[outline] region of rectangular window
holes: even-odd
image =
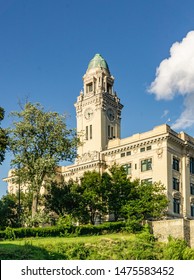
[[[179,171],[179,159],[175,158],[173,158],[173,169],[177,171]]]
[[[132,164],[131,163],[127,164],[123,165],[123,166],[125,170],[127,175],[130,175],[131,174]]]
[[[125,157],[125,153],[121,153],[121,157]]]
[[[108,93],[112,93],[112,86],[111,85],[107,83],[107,91]]]
[[[173,177],[173,189],[179,191],[179,187],[180,183],[179,185],[179,179]]]
[[[88,93],[93,91],[93,85],[94,84],[91,83],[87,84],[86,89],[87,94]]]
[[[190,173],[193,174],[194,174],[194,159],[192,156],[190,159]]]
[[[90,139],[92,139],[92,125],[90,125]]]
[[[115,137],[114,136],[114,130],[112,126],[111,128],[111,138]]]
[[[108,139],[110,139],[110,125],[108,125]]]
[[[194,184],[192,183],[190,183],[190,194],[193,195],[194,195]]]
[[[88,126],[86,126],[86,137],[85,135],[87,141],[88,139]]]
[[[145,147],[141,147],[143,148],[140,148],[140,152],[144,152],[145,151]]]
[[[191,206],[191,216],[194,217],[194,203],[192,203]]]
[[[180,199],[178,199],[174,198],[173,201],[173,209],[174,213],[180,214]]]
[[[148,159],[142,160],[141,163],[141,170],[142,172],[147,171],[152,169],[152,159],[150,158]]]
[[[147,148],[147,152],[149,149],[150,151],[152,147],[151,146],[147,146],[146,150]]]
[[[141,180],[142,183],[145,183],[152,184],[152,178],[149,178]]]
[[[125,154],[128,156],[132,155],[131,154],[131,151],[129,151]]]

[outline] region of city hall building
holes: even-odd
[[[124,166],[129,177],[133,180],[138,178],[142,181],[155,182],[161,182],[166,188],[166,194],[169,201],[168,216],[172,218],[181,218],[194,219],[194,138],[183,132],[177,133],[166,124],[155,127],[151,130],[143,133],[138,133],[121,140],[121,115],[123,106],[119,98],[113,88],[114,82],[114,78],[111,74],[107,63],[101,55],[96,54],[89,64],[86,72],[83,78],[83,89],[80,93],[75,104],[77,123],[77,131],[82,143],[78,148],[78,155],[74,164],[67,166],[62,166],[57,168],[58,172],[64,176],[65,181],[72,179],[79,179],[87,171],[95,170],[102,173],[115,163]],[[5,180],[8,184],[8,192],[15,193],[18,187],[14,185],[10,171],[8,176]]]

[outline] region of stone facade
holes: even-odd
[[[127,138],[121,139],[120,135],[121,127],[121,114],[123,106],[117,94],[113,89],[114,83],[114,78],[111,74],[107,63],[100,54],[96,54],[89,64],[86,72],[83,78],[83,89],[80,93],[75,104],[77,123],[77,131],[82,143],[78,148],[78,156],[74,164],[67,166],[62,166],[57,168],[58,174],[63,176],[66,181],[70,179],[78,179],[87,171],[95,170],[101,173],[105,171],[115,163],[119,164],[124,166],[129,177],[133,180],[138,178],[141,180],[153,182],[161,182],[166,188],[166,194],[169,200],[168,216],[179,219],[181,218],[194,219],[194,138],[183,132],[177,133],[165,124],[158,126],[149,131],[142,133],[138,133]],[[8,191],[13,193],[17,191],[17,186],[13,185],[13,181],[10,172],[9,175],[5,180],[8,184]]]
[[[152,229],[152,231],[154,235],[159,241],[163,242],[167,242],[170,236],[174,238],[185,240],[190,247],[194,249],[194,220],[178,219],[173,219],[171,220],[165,220],[149,222],[150,225]]]

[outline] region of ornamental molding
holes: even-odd
[[[172,193],[173,198],[177,199],[181,199],[181,193],[179,191],[175,191],[175,189]]]
[[[91,152],[84,153],[83,155],[78,157],[76,160],[76,164],[84,163],[90,161],[94,161],[99,159],[99,152],[95,151],[91,151]]]
[[[190,197],[190,203],[194,203],[194,197]]]

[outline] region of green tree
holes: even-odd
[[[82,206],[80,209],[81,211],[81,208],[83,212],[86,216],[86,211],[88,216],[91,224],[94,224],[97,218],[100,219],[106,212],[106,204],[102,186],[102,178],[99,172],[93,171],[89,171],[84,173],[83,177],[81,178],[81,182],[78,190],[82,197]]]
[[[7,194],[2,197],[0,201],[0,218],[1,216],[0,223],[0,227],[1,229],[5,229],[7,227],[17,227],[18,225],[18,207],[17,198],[15,195]]]
[[[131,192],[131,198],[123,207],[123,212],[128,220],[129,225],[135,227],[142,223],[142,221],[152,219],[158,219],[165,215],[166,210],[168,205],[168,201],[164,191],[165,191],[165,186],[160,183],[139,182],[141,180],[136,180],[132,183],[133,185]]]
[[[0,126],[0,164],[2,163],[5,158],[5,154],[7,143],[7,134],[5,129],[2,129]],[[4,118],[4,113],[5,113],[3,108],[1,106],[0,109],[0,124],[1,122]]]
[[[32,217],[37,213],[39,204],[41,186],[46,187],[46,183],[55,175],[57,171],[56,167],[60,161],[67,160],[72,160],[76,154],[76,148],[79,141],[76,135],[75,131],[67,128],[65,115],[60,115],[56,112],[45,111],[43,107],[39,103],[34,104],[27,102],[21,110],[20,112],[14,112],[11,114],[14,118],[13,126],[9,130],[9,148],[12,152],[14,157],[11,163],[12,166],[15,170],[15,178],[17,178],[17,182],[23,184],[28,190],[28,192],[32,193]]]
[[[73,181],[73,180],[68,181],[70,182],[58,182],[54,181],[52,182],[48,192],[45,196],[45,205],[48,210],[49,211],[54,212],[59,218],[59,216],[64,217],[68,215],[70,215],[73,217],[77,218],[77,212],[80,206],[81,201],[82,197],[81,196],[77,190],[79,188],[78,183]]]
[[[123,166],[120,166],[115,164],[109,169],[108,174],[106,171],[102,176],[102,184],[104,187],[104,192],[106,197],[109,214],[113,214],[114,218],[116,222],[119,218],[123,218],[123,214],[122,210],[125,204],[129,201],[130,197],[132,184],[131,183],[127,176],[126,172]]]

